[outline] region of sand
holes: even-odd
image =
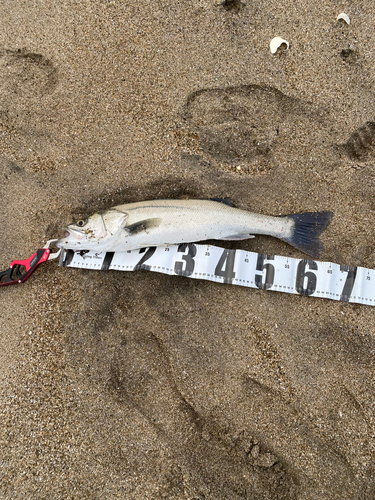
[[[314,210],[333,210],[335,219],[321,237],[326,249],[321,259],[344,264],[375,268],[373,243],[375,134],[374,109],[375,54],[374,5],[370,0],[348,1],[189,1],[5,1],[0,5],[0,156],[1,186],[0,265],[5,270],[12,259],[28,257],[68,222],[112,205],[145,199],[230,197],[239,208],[275,215]],[[145,272],[101,272],[62,268],[55,261],[41,266],[25,285],[1,288],[0,384],[0,499],[231,499],[374,499],[375,394],[374,390],[375,310],[370,307],[244,288]],[[271,237],[258,237],[250,241],[221,243],[221,246],[302,258],[302,253]],[[288,39],[290,48],[271,56],[269,44],[274,35]],[[335,21],[340,11],[349,14],[351,25]]]

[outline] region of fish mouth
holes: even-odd
[[[74,235],[75,231],[67,227],[63,227],[60,231],[59,236],[59,244],[61,241],[61,243],[66,240],[70,237],[73,237],[74,239]],[[77,233],[79,233],[78,230]]]
[[[58,240],[55,244],[56,247],[58,248],[62,248],[66,242],[66,239],[71,235],[70,231],[66,228],[62,228],[59,232]]]
[[[60,239],[65,239],[72,235],[72,230],[68,227],[63,227],[60,231]]]
[[[79,229],[73,228],[69,226],[67,227],[63,227],[61,230],[62,239],[63,238],[67,238],[70,236],[77,236],[77,237],[82,235],[82,231]]]
[[[71,243],[74,243],[75,237],[74,239],[75,234],[75,230],[71,229],[68,227],[62,227],[60,231],[59,238],[55,245],[59,248],[64,248],[67,244]],[[76,232],[80,234],[79,230]],[[71,239],[69,242],[69,238]],[[73,242],[72,241],[73,238]]]

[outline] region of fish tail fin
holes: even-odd
[[[333,213],[329,211],[323,212],[308,212],[297,214],[292,214],[285,216],[294,221],[294,226],[292,236],[283,240],[305,253],[314,258],[318,258],[321,254],[323,250],[323,245],[319,239],[320,233],[324,231],[329,224],[333,215]]]

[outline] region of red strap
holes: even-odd
[[[41,248],[30,257],[24,260],[14,260],[10,265],[9,269],[0,273],[0,286],[15,284],[20,284],[27,280],[29,277],[41,263],[47,261],[50,254],[50,249]],[[22,275],[21,273],[21,266],[24,266],[26,270]]]

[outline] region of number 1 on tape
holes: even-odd
[[[60,257],[59,266],[101,270],[114,270],[131,271],[143,269],[161,273],[261,289],[331,299],[344,302],[352,302],[370,305],[375,305],[375,290],[373,286],[375,279],[375,270],[307,259],[298,259],[280,256],[267,255],[241,250],[230,250],[210,245],[201,245],[190,243],[162,247],[152,247],[123,252],[104,252],[64,250]]]

